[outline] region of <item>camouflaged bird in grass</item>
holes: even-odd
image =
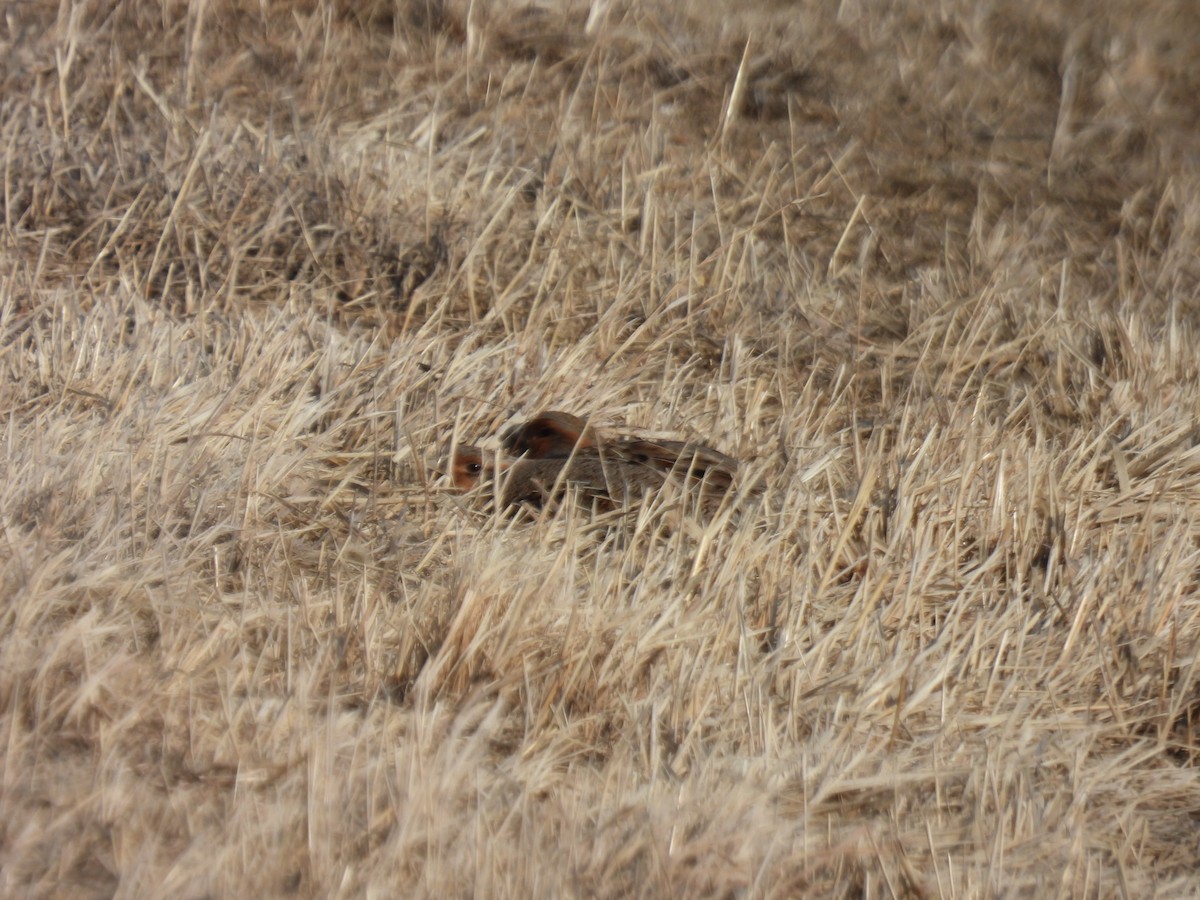
[[[512,454],[530,459],[553,459],[593,453],[644,465],[665,472],[682,472],[694,478],[707,480],[714,488],[729,489],[738,468],[738,461],[710,447],[690,442],[630,438],[612,439],[602,438],[584,419],[569,413],[552,410],[543,412],[526,422],[507,431],[502,437],[503,446]]]
[[[464,492],[494,482],[499,471],[499,495],[502,506],[528,505],[539,508],[572,490],[608,509],[630,505],[646,494],[653,494],[663,487],[666,476],[663,470],[616,457],[607,459],[595,453],[546,459],[488,460],[489,455],[476,446],[459,444],[448,467],[448,474],[455,487]]]

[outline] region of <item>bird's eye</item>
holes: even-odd
[[[482,464],[478,462],[472,462],[467,464],[467,471],[471,474],[479,474],[482,470]]]

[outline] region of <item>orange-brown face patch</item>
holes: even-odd
[[[494,464],[485,459],[485,455],[481,449],[472,445],[459,444],[456,448],[449,469],[450,479],[458,490],[467,491],[475,487],[483,481],[491,479],[494,473]]]
[[[510,453],[534,459],[545,459],[567,457],[578,448],[595,447],[595,441],[584,420],[571,414],[555,411],[546,411],[503,435],[503,444]]]

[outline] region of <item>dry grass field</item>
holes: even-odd
[[[1200,42],[1200,7],[1191,0],[762,0],[739,12],[715,0],[550,0],[539,5],[461,0],[14,0],[0,18],[2,229],[0,233],[0,895],[28,897],[407,896],[584,897],[1180,897],[1200,892]],[[586,414],[611,432],[701,441],[743,460],[735,492],[716,515],[700,518],[663,498],[599,517],[572,503],[539,516],[499,514],[436,474],[438,456],[452,439],[495,447],[501,430],[548,407]]]

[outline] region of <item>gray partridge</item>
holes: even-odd
[[[571,489],[607,508],[615,508],[631,504],[646,493],[653,493],[663,486],[665,475],[661,470],[618,458],[606,459],[591,453],[569,458],[529,459],[488,461],[488,455],[475,446],[459,444],[448,468],[451,481],[460,491],[468,491],[482,484],[495,480],[497,468],[500,472],[500,502],[506,507],[524,504],[540,507]]]
[[[592,452],[654,468],[664,472],[681,471],[697,479],[706,479],[714,488],[729,489],[738,468],[738,461],[710,447],[693,443],[667,440],[619,439],[611,440],[601,439],[593,428],[584,420],[572,414],[553,410],[540,413],[528,422],[510,429],[502,437],[502,443],[509,452],[530,459],[549,459],[583,455]]]

